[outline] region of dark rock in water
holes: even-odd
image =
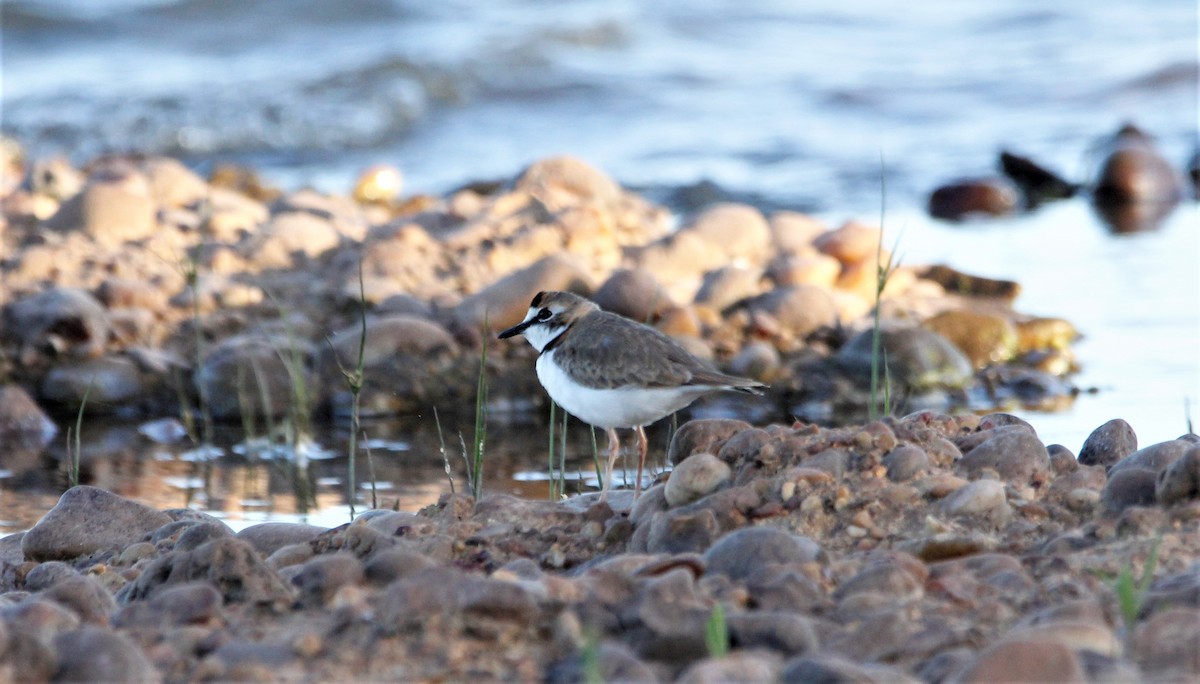
[[[22,549],[27,559],[38,561],[73,559],[100,551],[121,549],[171,521],[169,516],[146,506],[94,487],[78,485],[65,492],[58,502],[22,539]]]
[[[1149,506],[1155,504],[1157,472],[1151,469],[1138,467],[1128,467],[1116,472],[1112,472],[1101,494],[1101,504],[1105,511],[1111,514],[1116,514],[1131,506]]]
[[[254,550],[267,556],[290,544],[298,544],[316,539],[325,532],[329,532],[329,528],[319,527],[314,524],[307,524],[296,522],[262,522],[243,529],[235,536],[253,546]]]
[[[473,389],[478,377],[464,383],[467,373],[454,371],[471,365],[462,363],[459,344],[445,328],[432,321],[410,315],[395,315],[381,318],[368,318],[363,348],[363,382],[358,399],[360,415],[391,415],[419,410],[423,407],[447,403],[448,398],[466,399],[465,384]],[[321,384],[328,392],[327,402],[335,415],[348,416],[352,412],[354,397],[347,385],[344,373],[357,369],[363,330],[360,324],[354,324],[336,334],[319,354]]]
[[[590,299],[604,310],[609,311],[646,324],[653,324],[673,303],[671,297],[658,281],[654,274],[644,269],[621,269],[614,272],[596,291]]]
[[[192,551],[172,551],[152,561],[135,580],[124,586],[116,598],[122,603],[151,598],[175,585],[199,580],[208,582],[217,588],[226,603],[275,604],[291,601],[295,591],[272,569],[264,563],[249,544],[236,538],[221,538],[208,543]]]
[[[10,450],[23,449],[38,450],[45,446],[58,432],[57,426],[42,410],[24,389],[16,385],[0,385],[0,441]]]
[[[1014,281],[993,279],[964,273],[945,265],[934,265],[920,273],[921,278],[934,281],[941,285],[947,292],[969,296],[995,297],[1012,302],[1020,293],[1020,284]]]
[[[936,218],[957,221],[976,215],[1000,216],[1012,213],[1019,207],[1021,197],[1016,187],[1005,178],[980,178],[962,180],[941,186],[933,191],[929,199],[928,208],[930,215]]]
[[[1067,181],[1030,159],[1003,150],[1000,155],[1000,165],[1003,173],[1015,183],[1023,192],[1028,203],[1034,205],[1047,201],[1071,198],[1078,190],[1078,185]]]
[[[1109,152],[1102,163],[1092,186],[1092,192],[1097,203],[1138,202],[1175,202],[1180,198],[1182,187],[1177,173],[1156,148],[1153,137],[1131,124],[1125,124],[1108,141]]]
[[[1191,500],[1200,499],[1200,446],[1192,446],[1189,450],[1158,473],[1156,484],[1156,497],[1159,505],[1167,506]]]
[[[1107,145],[1109,150],[1092,185],[1094,208],[1111,228],[1118,233],[1136,232],[1156,229],[1173,210],[1183,194],[1183,187],[1180,177],[1158,150],[1152,137],[1130,124],[1126,124],[1112,136]]]
[[[202,396],[206,397],[211,415],[220,420],[287,416],[298,393],[297,382],[303,383],[305,392],[311,395],[317,383],[312,371],[315,348],[302,339],[249,334],[232,337],[223,341],[208,354],[195,375],[194,381]],[[293,371],[298,371],[299,377],[293,376]]]
[[[1117,418],[1109,421],[1094,430],[1085,441],[1080,451],[1078,459],[1082,465],[1099,465],[1110,467],[1137,450],[1137,438],[1132,427],[1125,420]]]
[[[1012,322],[1001,316],[967,310],[948,310],[924,321],[921,326],[945,337],[967,356],[976,368],[1009,361],[1015,356],[1018,350],[1018,333]]]
[[[146,683],[162,681],[160,676],[138,646],[122,634],[95,627],[84,627],[80,629],[60,634],[54,639],[54,648],[59,663],[53,679],[62,682],[111,682]]]
[[[939,334],[917,327],[905,327],[879,331],[881,354],[886,361],[888,377],[904,391],[918,393],[933,389],[946,388],[959,389],[965,387],[973,378],[972,365],[960,350]],[[840,367],[860,383],[869,383],[872,365],[874,330],[864,330],[853,337],[840,348],[833,358]],[[880,365],[880,378],[884,374]]]
[[[733,419],[701,419],[690,421],[680,426],[673,436],[668,449],[668,461],[676,466],[694,453],[719,453],[723,445],[734,436],[751,427],[746,421]]]
[[[821,552],[819,545],[811,539],[791,534],[780,529],[769,527],[749,527],[732,532],[719,539],[703,556],[709,573],[723,574],[734,580],[744,580],[768,564],[803,563],[818,559]]]
[[[106,310],[90,293],[79,289],[58,287],[48,289],[10,304],[3,309],[3,324],[0,328],[6,338],[11,337],[19,346],[19,357],[22,363],[30,365],[61,357],[92,358],[102,355],[109,336],[110,326]]]
[[[56,584],[41,594],[44,598],[55,602],[67,608],[76,614],[83,623],[104,626],[109,624],[110,617],[117,607],[112,595],[92,576],[79,576],[70,578]]]
[[[122,356],[107,356],[102,358],[73,361],[56,365],[43,377],[38,394],[44,400],[53,403],[66,410],[76,410],[86,403],[88,413],[138,413],[161,406],[169,395],[164,391],[164,385],[145,372],[132,359]]]

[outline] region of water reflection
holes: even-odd
[[[230,425],[213,429],[214,444],[198,447],[186,438],[166,444],[149,437],[172,433],[169,426],[88,418],[80,431],[80,483],[100,487],[159,509],[187,507],[211,513],[237,527],[269,520],[295,520],[331,526],[349,521],[348,466],[348,425],[318,424],[318,435],[300,442],[299,451],[284,440],[246,434]],[[360,511],[373,507],[414,511],[436,502],[445,492],[467,490],[463,445],[469,450],[474,427],[472,416],[442,415],[440,433],[431,415],[364,422],[356,461],[355,508]],[[551,487],[547,425],[528,416],[505,416],[506,422],[489,423],[485,447],[484,490],[529,498],[547,498]],[[10,451],[5,453],[0,474],[0,533],[18,532],[34,524],[70,485],[69,470],[73,445],[61,438],[40,451]],[[561,431],[556,434],[553,481],[563,481],[567,495],[596,489],[593,434],[588,426],[570,421],[564,442]],[[655,471],[661,470],[672,428],[670,419],[649,430]],[[617,471],[618,483],[634,476]],[[558,458],[565,443],[565,459]]]

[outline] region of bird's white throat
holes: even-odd
[[[527,341],[540,353],[551,342],[566,331],[567,325],[551,326],[547,324],[539,323],[526,328],[523,333]]]

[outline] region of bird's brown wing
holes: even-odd
[[[750,386],[757,383],[719,373],[706,366],[669,337],[654,329],[607,312],[596,312],[587,316],[587,326],[574,326],[563,335],[570,335],[570,344],[555,346],[555,357],[561,364],[571,364],[570,375],[585,386],[610,389],[633,385],[655,387],[670,387],[684,385],[711,386]]]

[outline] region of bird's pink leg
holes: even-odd
[[[606,430],[609,446],[609,455],[604,474],[604,480],[601,484],[602,490],[600,500],[605,501],[609,490],[612,489],[612,480],[613,468],[619,454],[619,438],[614,428],[609,428]]]
[[[635,487],[635,498],[640,495],[644,466],[648,450],[648,440],[643,426],[638,426],[636,429],[638,440],[639,459]]]

